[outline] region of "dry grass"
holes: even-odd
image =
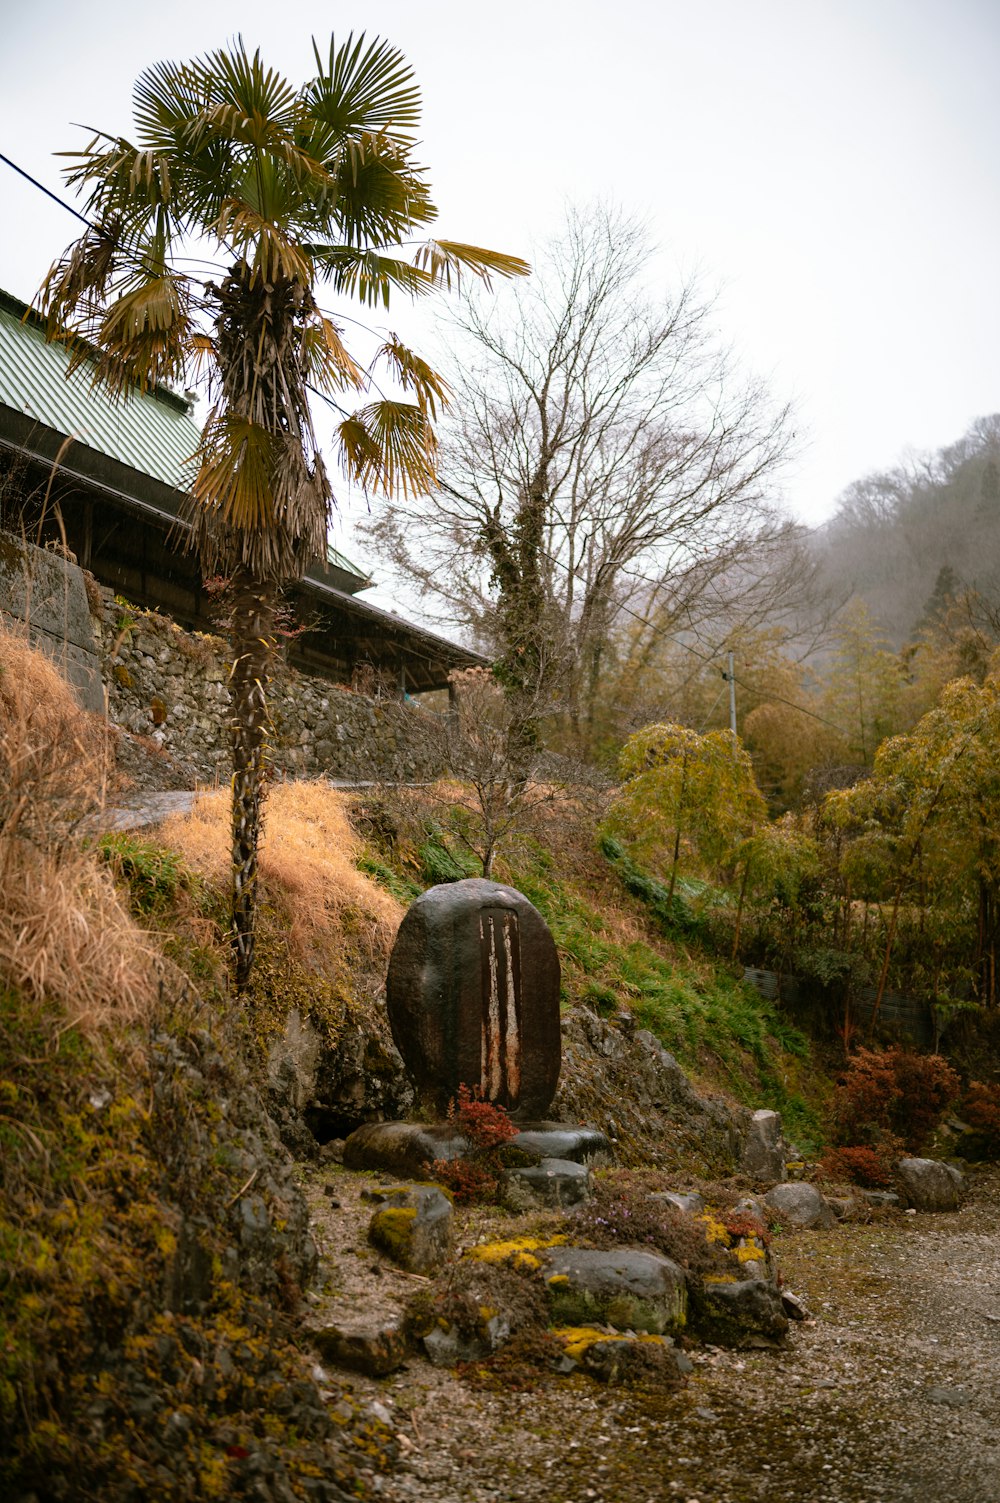
[[[348,934],[354,948],[375,962],[387,958],[404,910],[397,900],[354,867],[362,845],[348,818],[349,799],[322,781],[300,781],[274,785],[267,800],[264,833],[260,849],[260,899],[275,906],[286,917],[288,950],[303,962],[320,961]],[[177,851],[189,866],[222,891],[229,882],[229,792],[222,790],[201,795],[189,815],[170,817],[160,829],[161,842]]]
[[[109,761],[108,738],[103,721],[80,710],[71,690],[49,660],[15,633],[0,631],[0,977],[35,998],[47,997],[62,1004],[69,1020],[94,1035],[113,1021],[127,1022],[145,1014],[156,995],[162,970],[150,937],[138,928],[121,903],[110,876],[82,846],[82,824],[102,803]]]

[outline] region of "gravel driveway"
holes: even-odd
[[[956,1216],[907,1215],[889,1211],[871,1225],[843,1224],[832,1230],[778,1234],[776,1248],[786,1284],[803,1297],[814,1318],[793,1327],[788,1347],[780,1352],[693,1351],[694,1374],[680,1393],[650,1394],[602,1388],[586,1377],[553,1378],[535,1392],[487,1393],[416,1358],[387,1380],[347,1379],[359,1395],[379,1402],[392,1416],[401,1447],[402,1467],[383,1483],[386,1498],[436,1503],[645,1503],[663,1499],[702,1503],[740,1503],[760,1499],[817,1503],[992,1503],[1000,1501],[1000,1261],[996,1233],[1000,1172],[990,1170],[974,1179],[968,1205]]]

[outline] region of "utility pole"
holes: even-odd
[[[722,678],[728,682],[729,690],[730,728],[733,738],[733,747],[734,757],[736,756],[737,738],[736,704],[735,689],[734,654],[731,649],[727,654],[727,663],[728,671],[722,671]]]

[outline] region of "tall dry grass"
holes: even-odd
[[[289,951],[306,964],[326,964],[346,939],[352,951],[379,967],[387,958],[404,911],[401,903],[355,868],[362,843],[347,818],[348,798],[321,780],[276,784],[269,793],[259,857],[260,899],[282,915]],[[161,828],[159,839],[181,855],[185,863],[222,891],[228,885],[230,797],[227,790],[201,794],[189,815],[170,817]]]
[[[113,1021],[128,1022],[146,1014],[158,991],[157,953],[149,936],[139,929],[119,899],[110,876],[86,848],[84,829],[102,803],[111,756],[105,723],[80,709],[70,688],[48,659],[17,633],[0,628],[0,979],[31,995],[61,1003],[69,1021],[94,1034]]]

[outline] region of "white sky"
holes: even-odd
[[[326,46],[331,25],[385,35],[408,55],[424,96],[423,148],[444,235],[520,253],[558,227],[565,202],[605,197],[646,216],[663,253],[653,272],[667,284],[677,267],[698,272],[719,294],[719,325],[749,366],[767,378],[776,396],[796,402],[802,455],[786,484],[787,501],[802,520],[820,521],[849,480],[894,462],[906,447],[934,448],[958,438],[974,417],[1000,409],[1000,105],[1000,4],[993,0],[514,0],[495,7],[452,1],[368,0],[363,4],[186,0],[155,6],[120,0],[2,0],[5,65],[0,108],[0,149],[53,189],[63,192],[55,153],[86,142],[70,121],[131,133],[131,84],[142,68],[164,56],[187,57],[223,44],[238,31],[296,83],[310,71],[312,33]],[[75,237],[74,220],[0,164],[0,287],[29,300],[52,259]],[[412,337],[412,322],[394,311],[393,326]]]

